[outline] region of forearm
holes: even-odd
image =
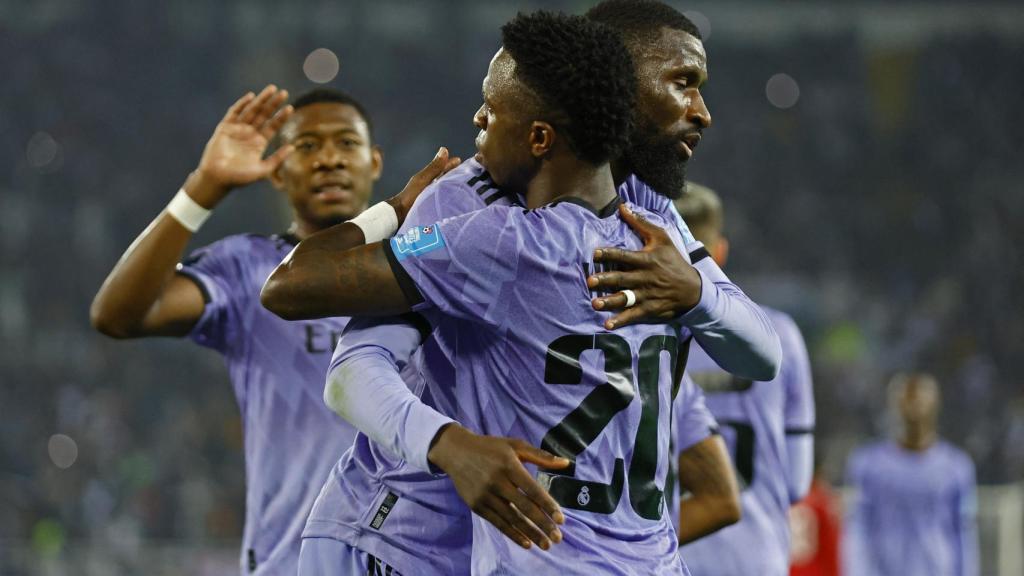
[[[344,223],[306,238],[290,253],[268,278],[261,292],[261,301],[264,307],[283,319],[294,320],[341,316],[368,315],[396,315],[410,310],[379,243],[364,245],[363,230],[351,223]]]
[[[680,452],[678,464],[680,489],[691,493],[690,497],[680,502],[679,530],[678,535],[680,544],[685,544],[739,521],[742,516],[739,491],[726,446],[721,437],[715,434]]]
[[[767,381],[775,378],[781,366],[782,356],[780,341],[771,321],[761,308],[730,280],[710,258],[704,258],[695,265],[702,278],[701,298],[698,305],[682,316],[682,322],[691,329],[697,342],[720,367],[737,376],[754,380]]]
[[[680,519],[678,532],[679,544],[684,545],[699,539],[715,532],[738,521],[740,517],[731,506],[731,502],[727,499],[694,496],[681,501],[679,509]]]
[[[378,444],[422,471],[430,472],[427,456],[431,440],[443,426],[454,421],[425,404],[411,392],[399,375],[398,368],[384,350],[378,347],[377,351],[365,350],[343,360],[329,373],[325,393],[325,402],[337,413]]]
[[[181,258],[192,233],[164,209],[157,217],[130,245],[108,276],[93,300],[90,311],[91,322],[96,329],[109,336],[123,338],[138,336],[145,332],[147,316],[156,308],[167,284],[173,278],[177,264]],[[213,206],[223,192],[196,172],[192,172],[183,187],[192,199],[208,208]]]

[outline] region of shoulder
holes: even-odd
[[[186,266],[192,265],[204,260],[216,260],[224,262],[235,260],[247,260],[252,258],[254,254],[274,248],[276,244],[283,241],[277,236],[268,236],[256,234],[238,234],[226,237],[194,250],[189,257],[181,263]]]
[[[441,219],[484,208],[503,196],[485,169],[473,159],[469,159],[427,187],[417,199],[407,219],[408,224],[428,224]]]
[[[950,461],[955,468],[964,471],[970,471],[973,475],[974,465],[973,460],[967,452],[960,448],[944,440],[939,440],[937,447],[943,456]]]
[[[877,440],[861,446],[855,449],[850,455],[848,461],[848,468],[852,471],[858,471],[868,468],[866,464],[877,459],[890,449],[889,441],[883,440]]]

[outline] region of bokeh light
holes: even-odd
[[[796,104],[800,95],[800,90],[796,81],[790,75],[783,73],[778,73],[768,79],[765,90],[767,98],[772,105],[781,109],[786,109],[790,108]]]
[[[78,448],[76,442],[69,436],[62,434],[55,434],[49,438],[48,447],[48,452],[52,462],[59,468],[66,469],[73,465],[77,459],[78,455]]]
[[[310,53],[305,60],[303,70],[308,79],[316,83],[322,84],[332,81],[337,75],[340,67],[338,58],[334,52],[326,48],[318,48]]]
[[[52,163],[58,156],[60,146],[56,140],[48,133],[40,131],[33,135],[29,140],[26,147],[26,155],[29,165],[37,169],[41,169],[46,167]]]

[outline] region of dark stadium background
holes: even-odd
[[[341,68],[329,85],[349,91],[369,107],[386,163],[376,198],[395,193],[441,144],[470,155],[481,79],[498,42],[498,27],[517,11],[545,7],[582,12],[591,2],[368,1],[316,2],[0,1],[0,383],[0,574],[232,573],[244,502],[240,423],[220,357],[186,342],[167,340],[114,342],[89,328],[88,303],[119,254],[179,188],[225,108],[244,92],[273,81],[297,94],[317,85],[306,76],[325,72],[306,57],[321,47],[334,52]],[[813,361],[818,411],[818,444],[830,479],[841,483],[844,458],[857,443],[886,432],[885,383],[894,371],[916,367],[937,373],[945,395],[942,432],[974,457],[982,485],[1021,483],[1024,467],[1024,9],[1015,2],[671,2],[705,17],[711,81],[704,95],[715,120],[692,162],[691,178],[718,190],[725,200],[732,255],[727,272],[757,300],[790,311],[804,331]],[[235,192],[195,239],[197,246],[231,233],[282,231],[287,211],[268,184]],[[995,516],[994,527],[982,524],[984,574],[998,574],[999,539],[1022,518]],[[1004,510],[1019,488],[983,492],[983,505]]]

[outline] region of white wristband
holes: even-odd
[[[379,202],[349,221],[360,228],[363,232],[366,245],[389,238],[394,235],[398,227],[397,215],[393,207],[386,202]]]
[[[207,219],[210,215],[211,211],[203,207],[194,201],[182,187],[167,206],[165,211],[187,229],[191,232],[196,232]]]

